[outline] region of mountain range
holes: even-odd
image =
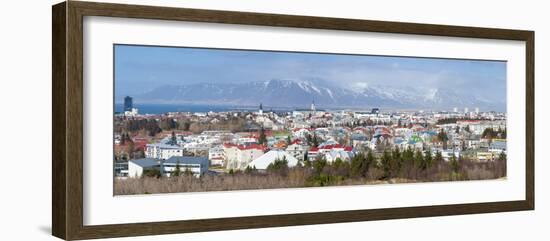
[[[462,108],[467,107],[471,109],[478,107],[482,110],[504,111],[506,107],[505,100],[490,100],[471,93],[460,93],[450,88],[439,88],[423,89],[411,87],[369,86],[365,88],[349,88],[330,86],[325,84],[299,80],[288,80],[272,79],[274,80],[239,83],[200,83],[184,85],[166,85],[155,88],[149,91],[135,96],[136,102],[143,103],[168,104],[199,104],[218,105],[255,106],[261,103],[265,106],[280,107],[307,108],[314,101],[319,108],[370,108],[374,107],[400,109],[416,109],[449,110],[455,107]]]

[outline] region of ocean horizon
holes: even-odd
[[[139,103],[134,103],[134,108],[137,108],[140,114],[164,114],[170,112],[189,112],[193,113],[200,112],[204,113],[209,112],[222,112],[245,111],[257,111],[260,106],[248,106],[226,105],[217,105],[195,104],[161,104]],[[298,109],[308,109],[310,108],[288,107],[273,107],[264,105],[264,111],[268,112],[272,111],[277,112],[286,112]],[[319,111],[324,110],[336,111],[341,110],[369,111],[374,107],[354,108],[348,108],[343,107],[339,108],[318,108]],[[408,109],[386,108],[379,108],[388,111],[417,111],[421,110],[428,111],[451,111],[449,110],[433,110],[418,108],[420,109]],[[123,113],[123,103],[115,103],[115,113]]]
[[[146,104],[134,103],[133,107],[138,109],[139,114],[162,114],[170,112],[218,112],[251,110],[257,109],[258,107],[245,106],[215,105],[188,104]],[[119,113],[123,112],[123,103],[115,103],[115,113]]]

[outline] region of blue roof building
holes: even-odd
[[[166,160],[164,160],[153,158],[147,158],[131,160],[128,163],[128,173],[129,177],[141,177],[144,171],[154,169],[159,170],[162,176],[170,177],[179,165],[179,169],[182,173],[187,170],[191,172],[194,176],[199,177],[208,171],[209,162],[207,157],[178,156],[173,156]]]

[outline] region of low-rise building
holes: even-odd
[[[477,157],[477,161],[484,162],[491,161],[495,159],[495,154],[492,152],[477,152],[476,157]]]
[[[224,166],[225,162],[224,163],[225,158],[225,154],[224,150],[222,146],[216,146],[214,147],[209,149],[208,154],[208,158],[210,162],[210,165],[215,166]]]
[[[308,161],[315,161],[319,156],[319,148],[315,147],[313,147],[309,149],[307,156]]]
[[[224,144],[223,148],[225,157],[226,169],[237,169],[242,170],[246,168],[250,162],[264,154],[265,149],[266,150],[265,146],[261,145],[254,144],[250,145],[244,145]]]
[[[450,161],[452,156],[454,155],[457,159],[460,157],[461,153],[462,152],[458,150],[454,150],[448,149],[450,150],[442,150],[440,151],[442,156],[445,162],[446,161]],[[432,152],[432,155],[435,155],[435,152]]]
[[[130,160],[128,163],[128,176],[130,177],[137,178],[141,177],[146,170],[154,170],[152,169],[160,170],[161,160],[153,158],[141,158],[143,159],[138,159]]]
[[[115,177],[120,178],[128,177],[129,172],[128,161],[115,161],[114,164],[114,169]]]
[[[318,158],[323,158],[329,162],[332,162],[339,158],[344,161],[349,161],[355,154],[355,149],[351,146],[345,146],[338,144],[327,144],[325,145],[321,145],[317,148],[311,148],[308,152],[308,161],[314,161]]]
[[[184,148],[181,147],[177,145],[173,145],[161,143],[157,143],[155,144],[147,144],[145,154],[146,158],[153,158],[165,160],[170,158],[174,156],[183,156],[183,154]]]
[[[166,160],[161,163],[164,176],[170,177],[174,172],[179,165],[180,172],[190,171],[195,177],[199,177],[208,171],[209,163],[207,157],[185,156],[174,156]]]
[[[494,153],[500,154],[502,152],[506,153],[507,147],[507,142],[504,140],[494,140],[489,146],[488,151]]]
[[[208,159],[205,157],[177,156],[174,156],[166,160],[157,159],[153,158],[147,158],[131,160],[128,163],[128,176],[130,177],[137,178],[142,176],[146,170],[158,170],[161,176],[171,177],[178,166],[181,172],[190,171],[194,176],[199,177],[208,171]]]
[[[306,155],[307,152],[308,154],[309,147],[308,145],[302,144],[302,142],[298,140],[294,140],[286,149],[287,154],[288,153],[297,159],[301,161],[303,161]]]
[[[346,147],[346,149],[344,150],[332,150],[323,154],[326,161],[330,163],[331,163],[339,159],[343,161],[351,161],[351,160],[354,156],[355,155],[351,147]]]

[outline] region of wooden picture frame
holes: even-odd
[[[407,23],[332,18],[205,10],[103,3],[68,1],[53,6],[52,24],[53,28],[52,55],[52,102],[53,106],[52,119],[52,232],[54,236],[68,240],[179,233],[303,225],[438,216],[528,210],[534,209],[534,49],[534,32],[530,31]],[[194,220],[87,226],[83,224],[83,54],[83,16],[96,16],[218,23],[356,31],[442,36],[505,40],[525,41],[526,79],[526,151],[525,200],[482,203],[409,207],[308,213]]]

